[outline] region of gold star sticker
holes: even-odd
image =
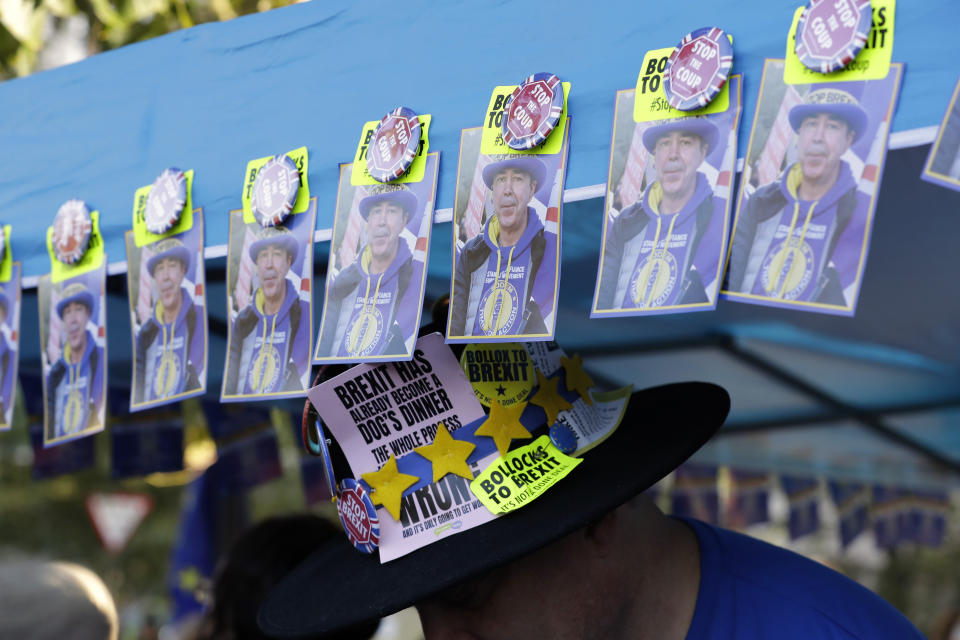
[[[433,472],[433,482],[438,481],[448,473],[453,473],[469,480],[473,480],[473,475],[466,460],[475,447],[472,443],[453,439],[445,426],[440,422],[433,443],[416,448],[413,450],[432,462]]]
[[[504,407],[494,399],[490,406],[490,414],[484,422],[475,432],[475,436],[487,436],[493,438],[499,452],[501,456],[505,455],[509,448],[512,439],[531,438],[532,434],[522,425],[519,419],[527,404],[525,401],[509,407]]]
[[[556,422],[559,412],[563,410],[571,409],[574,406],[558,394],[559,377],[548,379],[538,370],[536,371],[539,389],[529,401],[533,404],[542,407],[547,415],[547,426],[553,425]]]
[[[570,390],[575,390],[587,404],[592,405],[593,401],[589,394],[589,389],[594,386],[594,382],[582,367],[582,359],[579,354],[575,354],[572,358],[562,357],[561,362],[563,368],[566,374],[566,387]]]
[[[402,492],[420,480],[417,476],[400,473],[398,469],[396,457],[392,455],[379,471],[362,474],[362,479],[372,487],[371,498],[375,506],[384,506],[395,520],[399,520]]]

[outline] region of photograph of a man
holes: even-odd
[[[419,300],[406,298],[414,271],[411,250],[401,234],[412,217],[418,213],[419,203],[416,195],[405,187],[387,185],[360,200],[359,211],[365,224],[366,243],[353,262],[328,282],[323,324],[317,350],[318,355],[352,358],[374,355],[403,355],[409,353],[408,340],[415,332],[413,311],[419,306]]]
[[[507,337],[548,336],[553,330],[545,324],[547,316],[552,315],[555,296],[557,265],[556,233],[547,233],[541,216],[532,204],[538,192],[549,194],[556,175],[549,173],[545,161],[534,155],[506,155],[493,157],[482,169],[482,180],[488,191],[492,209],[479,234],[467,240],[457,254],[450,310],[448,337]]]
[[[170,237],[155,244],[155,251],[147,260],[147,272],[152,279],[156,293],[149,317],[140,327],[135,338],[134,372],[132,405],[151,404],[161,400],[182,397],[192,391],[200,390],[205,384],[205,317],[201,305],[196,304],[192,295],[184,284],[185,278],[191,271],[193,252],[178,238]],[[139,286],[150,286],[141,282]]]
[[[951,99],[927,158],[922,175],[922,179],[956,190],[960,190],[960,80],[952,93]]]
[[[19,348],[17,341],[19,334],[20,263],[14,263],[10,280],[0,285],[0,430],[10,429],[12,422],[12,412],[15,395]]]
[[[704,278],[695,266],[698,250],[713,217],[723,219],[727,201],[715,196],[709,180],[700,169],[721,138],[717,127],[704,116],[663,121],[647,128],[642,134],[642,142],[652,161],[657,178],[647,186],[640,200],[626,207],[610,221],[605,235],[601,269],[595,307],[599,309],[642,309],[711,303],[705,288]],[[715,277],[716,265],[712,265],[714,273],[707,274],[709,281]]]
[[[761,97],[748,156],[742,190],[731,244],[725,294],[729,299],[773,306],[802,307],[812,311],[853,314],[867,248],[877,187],[881,175],[887,125],[899,84],[901,65],[893,64],[887,77],[881,80],[783,85],[781,61],[767,60]],[[758,179],[765,164],[767,180]],[[791,140],[785,147],[774,140]],[[774,148],[782,150],[773,156]]]
[[[261,227],[247,250],[259,284],[255,289],[250,303],[239,311],[231,326],[223,391],[224,396],[259,396],[305,390],[309,373],[311,320],[309,303],[303,299],[290,277],[292,265],[296,262],[301,246],[296,236],[284,226]]]
[[[59,357],[52,365],[46,375],[45,397],[46,403],[45,424],[46,443],[79,435],[86,431],[99,430],[103,425],[104,373],[106,366],[103,347],[99,346],[91,330],[91,319],[97,306],[96,298],[86,282],[74,281],[63,288],[55,308],[56,315],[60,320],[64,342]],[[99,271],[79,277],[92,276],[99,277]]]

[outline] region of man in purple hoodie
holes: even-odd
[[[507,155],[484,167],[482,174],[484,182],[490,190],[494,213],[487,221],[481,233],[466,242],[457,259],[450,315],[450,336],[506,336],[547,334],[547,329],[538,301],[549,300],[553,291],[553,280],[547,277],[537,278],[544,257],[556,256],[556,242],[553,235],[548,239],[539,216],[529,204],[534,196],[545,184],[546,168],[541,160],[533,156],[513,156]]]
[[[414,271],[412,256],[407,243],[399,235],[418,210],[418,199],[414,193],[405,188],[386,185],[359,201],[359,212],[366,222],[366,243],[355,261],[343,269],[329,284],[324,319],[317,351],[320,356],[349,358],[382,355],[407,355],[417,328],[415,324],[420,303],[416,283],[411,287]]]
[[[147,261],[147,269],[156,284],[157,296],[152,313],[137,333],[134,368],[133,403],[138,404],[154,402],[200,389],[202,385],[201,379],[206,359],[202,309],[195,304],[189,292],[182,284],[191,262],[190,250],[177,238],[167,238],[156,244],[156,251]]]
[[[840,247],[841,237],[854,218],[866,211],[868,197],[857,191],[857,177],[841,157],[865,132],[869,119],[855,94],[863,83],[826,83],[813,85],[802,103],[790,109],[789,121],[796,134],[797,161],[786,169],[776,181],[758,188],[741,207],[732,244],[728,285],[730,291],[786,301],[809,302],[848,307],[843,290],[854,282],[861,239],[853,239],[849,247]]]
[[[309,351],[310,311],[307,302],[301,299],[291,280],[286,277],[299,252],[297,240],[290,231],[281,226],[261,228],[257,240],[250,245],[249,256],[254,261],[259,282],[251,303],[238,313],[231,330],[226,371],[225,395],[257,396],[305,390],[309,373]]]
[[[707,118],[698,117],[663,121],[644,130],[642,141],[653,159],[658,178],[648,186],[640,200],[627,207],[609,223],[601,267],[596,309],[637,310],[710,303],[705,286],[717,278],[725,201],[714,195],[706,176],[698,170],[717,144],[718,130]]]

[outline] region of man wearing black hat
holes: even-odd
[[[301,299],[292,282],[287,275],[299,252],[297,240],[289,230],[281,226],[261,228],[257,240],[250,244],[249,255],[255,265],[259,283],[250,304],[239,312],[231,328],[225,376],[225,395],[249,396],[301,390],[305,388],[309,371],[309,349],[310,311],[307,302]]]
[[[490,190],[494,212],[479,235],[466,242],[457,259],[450,314],[450,336],[506,336],[547,334],[547,330],[539,301],[547,298],[547,291],[552,292],[554,283],[550,278],[538,278],[540,267],[545,255],[556,255],[549,245],[540,217],[529,204],[537,192],[545,186],[546,168],[541,160],[533,156],[506,156],[483,167],[483,181]]]
[[[717,145],[718,131],[710,121],[703,117],[668,120],[645,129],[642,140],[653,159],[658,179],[648,186],[639,202],[631,204],[610,222],[606,235],[596,305],[597,309],[632,310],[709,303],[704,284],[715,281],[720,250],[698,252],[711,219],[724,216],[724,200],[715,196],[707,178],[699,169],[708,155]]]
[[[64,438],[77,434],[99,424],[104,392],[103,376],[104,372],[103,351],[87,328],[94,308],[94,295],[81,283],[74,282],[63,289],[56,311],[61,320],[66,338],[60,358],[54,363],[47,374],[45,423],[48,440]]]
[[[15,347],[11,348],[9,340],[9,325],[5,322],[10,312],[10,300],[5,289],[0,286],[0,425],[9,426],[12,415],[9,410],[13,405],[13,399],[15,379],[13,368],[16,360]]]
[[[786,169],[776,181],[760,187],[744,202],[738,215],[731,251],[728,285],[730,291],[787,301],[810,302],[847,307],[844,288],[852,284],[855,274],[838,268],[839,257],[844,257],[843,264],[856,264],[857,260],[837,253],[842,235],[858,211],[866,210],[867,197],[857,191],[857,179],[842,156],[865,133],[869,118],[853,93],[860,83],[830,83],[812,86],[804,101],[790,109],[789,121],[796,134],[797,161]],[[848,247],[840,247],[839,251],[861,251],[858,240]]]
[[[168,238],[156,244],[156,252],[147,260],[147,269],[156,284],[157,295],[151,315],[141,327],[136,337],[136,348],[134,366],[133,403],[140,404],[177,396],[201,387],[200,375],[205,365],[205,346],[202,311],[196,306],[190,292],[181,285],[190,265],[190,251],[177,238]]]
[[[472,528],[438,538],[431,544],[384,563],[351,547],[345,540],[323,544],[276,588],[260,611],[259,624],[271,636],[289,638],[323,634],[417,604],[427,640],[477,639],[524,640],[528,638],[628,640],[801,640],[822,639],[919,640],[921,636],[902,615],[870,591],[824,566],[758,540],[691,519],[666,517],[642,492],[675,469],[717,432],[729,411],[730,399],[724,390],[712,384],[690,382],[653,388],[633,393],[619,426],[595,446],[579,453],[580,462],[567,475],[514,510]],[[495,461],[500,478],[486,477],[504,487],[525,486],[543,479],[511,476],[516,456]],[[574,367],[557,385],[579,385]],[[530,424],[533,439],[548,431]],[[531,440],[514,432],[521,447]],[[542,459],[549,474],[550,452]],[[410,501],[429,497],[410,494]]]
[[[360,252],[356,260],[341,271],[329,284],[317,353],[322,356],[349,358],[377,355],[399,355],[409,353],[416,330],[415,321],[420,300],[406,299],[407,292],[416,293],[417,287],[410,288],[413,271],[411,250],[400,235],[412,216],[417,212],[418,202],[416,195],[406,188],[385,186],[377,192],[363,198],[359,204],[359,212],[366,222],[367,243]]]

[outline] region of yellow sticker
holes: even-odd
[[[555,128],[544,142],[528,150],[519,151],[511,148],[502,140],[502,120],[506,102],[518,85],[496,87],[493,91],[482,128],[481,147],[481,154],[486,155],[502,154],[533,155],[545,155],[556,154],[561,150],[564,139],[564,132],[567,125],[568,100],[571,87],[571,83],[563,81],[564,95],[563,109],[558,122]]]
[[[538,497],[564,477],[583,460],[564,455],[551,443],[548,436],[543,435],[531,444],[514,450],[492,463],[471,482],[471,490],[492,513],[501,514],[509,512],[527,504]]]
[[[142,247],[168,237],[184,232],[193,227],[192,186],[194,173],[192,169],[184,172],[186,183],[186,195],[185,204],[175,225],[167,231],[161,234],[154,234],[147,229],[145,221],[146,203],[153,184],[144,186],[136,190],[134,199],[133,212],[133,223],[134,239],[136,247]]]
[[[477,399],[485,406],[489,407],[494,400],[504,407],[512,406],[527,399],[535,383],[534,367],[528,353],[521,343],[488,343],[486,344],[468,344],[461,355],[460,363],[472,386]]]
[[[80,260],[73,264],[66,264],[56,259],[53,244],[53,226],[47,227],[46,242],[51,261],[51,279],[54,284],[72,277],[95,270],[103,264],[105,257],[104,243],[99,228],[99,211],[94,211],[90,213],[91,219],[91,233],[87,248]]]
[[[422,114],[418,116],[421,122],[421,139],[417,155],[407,171],[400,178],[390,181],[390,184],[417,183],[422,181],[425,173],[429,148],[429,128],[432,118],[430,114]],[[357,150],[354,157],[353,167],[362,169],[360,171],[351,171],[351,186],[364,186],[382,184],[370,176],[367,170],[367,152],[370,140],[380,120],[364,123]]]
[[[691,111],[683,111],[675,109],[668,104],[663,88],[662,79],[668,59],[675,47],[669,47],[647,51],[643,60],[636,87],[633,113],[635,122],[645,122],[657,120],[663,120],[725,112],[729,106],[729,82],[725,83],[719,94],[705,107]]]
[[[291,214],[298,214],[308,210],[310,197],[308,178],[308,152],[306,146],[289,151],[285,154],[294,161],[300,174],[300,187]],[[258,222],[252,211],[252,192],[258,170],[274,156],[265,156],[251,161],[247,164],[242,193],[243,215],[245,223],[250,224]]]
[[[4,238],[4,248],[2,258],[0,258],[0,282],[10,282],[12,275],[12,266],[13,262],[10,241],[12,225],[3,225],[2,230]]]
[[[888,75],[892,57],[895,9],[895,0],[871,0],[873,17],[871,30],[864,47],[845,69],[827,74],[812,71],[801,63],[795,52],[795,39],[798,23],[804,7],[797,8],[788,34],[786,46],[786,60],[784,70],[784,83],[789,84],[809,84],[823,82],[857,81],[883,79]]]

